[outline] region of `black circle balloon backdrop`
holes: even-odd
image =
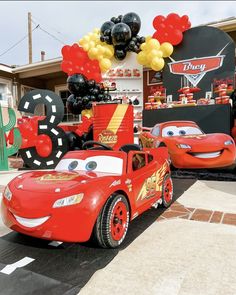
[[[71,94],[68,98],[67,101],[67,107],[69,111],[73,114],[77,115],[81,113],[83,110],[90,109],[92,108],[92,102],[99,102],[111,100],[111,96],[106,93],[105,92],[104,88],[98,83],[96,83],[94,79],[89,80],[82,74],[75,74],[73,75],[68,77],[67,82],[68,88]]]

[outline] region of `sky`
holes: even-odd
[[[40,52],[45,50],[46,54],[45,59],[55,58],[61,56],[61,48],[66,44],[71,45],[80,39],[95,28],[100,28],[104,22],[108,21],[111,17],[125,14],[129,12],[135,12],[141,17],[141,27],[139,35],[144,36],[151,35],[155,32],[152,23],[153,19],[158,15],[162,15],[166,16],[170,13],[176,13],[180,15],[188,15],[193,28],[193,26],[214,22],[230,17],[236,17],[236,6],[234,1],[163,1],[158,1],[0,1],[0,33],[1,37],[0,48],[0,64],[15,65],[23,65],[28,63],[28,40],[26,38],[15,47],[4,54],[12,46],[23,38],[27,36],[28,24],[28,12],[32,12],[32,26],[33,30],[38,24],[41,26],[33,31],[33,62],[40,61]]]

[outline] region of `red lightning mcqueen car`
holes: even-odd
[[[139,136],[139,144],[143,147],[158,147],[163,142],[168,148],[173,166],[177,168],[213,168],[230,166],[234,163],[236,155],[235,143],[229,135],[219,133],[205,134],[198,126],[195,122],[189,121],[168,121],[168,122],[157,124],[152,128],[143,128],[143,132]]]
[[[171,204],[173,193],[173,189],[168,158],[168,151],[166,147],[140,150],[139,145],[125,145],[118,151],[113,151],[110,147],[100,143],[88,141],[84,145],[84,149],[94,144],[92,148],[79,151],[68,152],[61,160],[53,171],[35,171],[25,173],[15,178],[9,183],[4,192],[1,209],[4,223],[10,228],[18,232],[35,237],[44,239],[71,242],[81,242],[88,241],[92,235],[100,246],[106,248],[113,248],[119,246],[124,239],[128,228],[129,222],[152,206],[156,207],[161,203],[166,207]]]

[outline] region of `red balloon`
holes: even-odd
[[[185,24],[189,21],[189,17],[187,15],[183,15],[180,20],[181,24]]]
[[[70,51],[70,55],[71,59],[73,62],[73,64],[81,65],[85,62],[87,58],[87,53],[81,48],[83,47],[79,47],[79,45],[75,43],[75,44],[72,45]]]
[[[159,26],[159,24],[164,22],[166,18],[164,16],[160,15],[156,16],[153,20],[153,27],[157,30]]]
[[[166,21],[169,23],[167,24],[172,24],[174,26],[180,22],[180,16],[178,14],[174,13],[171,13],[167,16]]]
[[[177,44],[181,43],[182,39],[183,39],[183,35],[181,31],[176,29],[172,31],[171,35],[169,35],[170,42],[169,40],[169,42],[173,45],[179,45]]]
[[[71,46],[67,45],[65,45],[61,50],[62,55],[64,60],[69,60],[70,58],[70,50]]]

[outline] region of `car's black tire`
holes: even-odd
[[[109,198],[105,204],[98,217],[96,223],[94,227],[93,236],[95,241],[98,246],[105,248],[115,248],[119,246],[123,241],[126,235],[128,229],[130,216],[129,207],[127,200],[124,195],[120,194],[112,194]]]
[[[173,183],[170,174],[166,174],[163,180],[162,189],[162,204],[165,208],[169,207],[172,202],[173,198]]]

